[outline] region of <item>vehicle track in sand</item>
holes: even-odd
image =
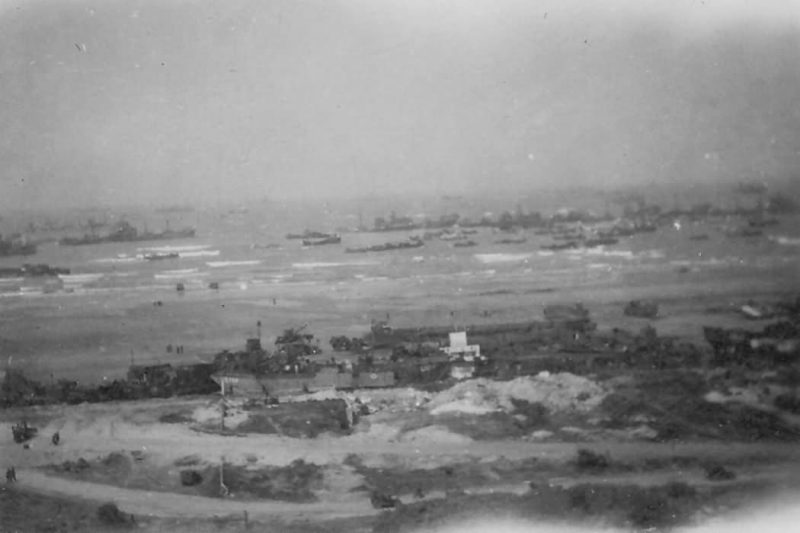
[[[226,498],[213,498],[167,492],[137,490],[46,475],[33,469],[25,468],[17,471],[18,484],[21,488],[45,494],[87,500],[100,503],[113,502],[124,512],[144,516],[188,518],[206,518],[242,515],[246,511],[249,518],[258,520],[277,517],[289,521],[309,519],[322,520],[371,515],[377,512],[362,494],[352,498],[305,503],[257,500],[253,501],[243,501]]]

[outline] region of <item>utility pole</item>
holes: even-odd
[[[229,495],[229,491],[228,487],[224,483],[224,455],[222,455],[221,458],[219,470],[220,488],[220,493],[222,497],[226,497]]]

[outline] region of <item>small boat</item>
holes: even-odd
[[[150,253],[144,254],[143,258],[149,261],[153,261],[171,259],[179,258],[180,256],[177,252],[163,253],[157,253],[153,252],[155,253]]]
[[[544,250],[557,251],[569,249],[576,249],[579,247],[577,242],[573,241],[571,241],[561,244],[556,243],[549,245],[544,245],[540,248]]]
[[[411,237],[408,241],[392,242],[360,248],[348,248],[344,251],[347,253],[357,253],[378,252],[414,248],[424,246],[424,241],[420,238]]]
[[[584,247],[593,247],[618,244],[618,239],[611,237],[598,237],[596,238],[588,239],[584,241]]]
[[[330,234],[322,237],[308,238],[304,238],[302,242],[304,246],[313,246],[333,244],[337,244],[341,243],[341,236],[337,234]]]

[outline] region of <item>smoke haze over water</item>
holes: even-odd
[[[767,180],[792,176],[800,165],[800,4],[795,1],[616,1],[612,2],[489,0],[322,1],[214,2],[207,0],[162,2],[110,0],[99,4],[79,0],[11,2],[0,2],[0,29],[2,88],[0,155],[2,159],[2,208],[154,201],[343,196],[424,192],[436,194],[481,190],[658,182]]]

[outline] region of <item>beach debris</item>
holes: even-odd
[[[652,319],[657,317],[660,308],[656,302],[649,300],[633,300],[627,304],[624,310],[624,314],[627,316]]]
[[[121,512],[117,505],[113,501],[100,506],[97,511],[97,516],[100,522],[106,525],[121,525],[132,521],[132,515],[128,516]]]
[[[198,485],[202,483],[203,479],[202,475],[196,470],[184,470],[180,472],[181,485],[186,486],[193,486]]]
[[[370,498],[371,503],[374,508],[379,509],[395,508],[401,501],[397,498],[382,492],[376,491],[372,491]]]
[[[577,451],[576,466],[579,470],[597,472],[604,470],[609,467],[609,460],[606,456],[587,449],[582,448]]]
[[[775,314],[773,310],[769,306],[756,304],[757,303],[751,301],[741,307],[740,311],[746,318],[754,320],[767,319],[772,318]]]
[[[37,428],[28,425],[27,421],[23,420],[12,427],[13,438],[16,443],[23,443],[28,441],[35,437],[38,432]]]
[[[705,467],[706,477],[709,481],[725,481],[732,480],[736,478],[736,474],[723,466],[719,464],[710,464]]]

